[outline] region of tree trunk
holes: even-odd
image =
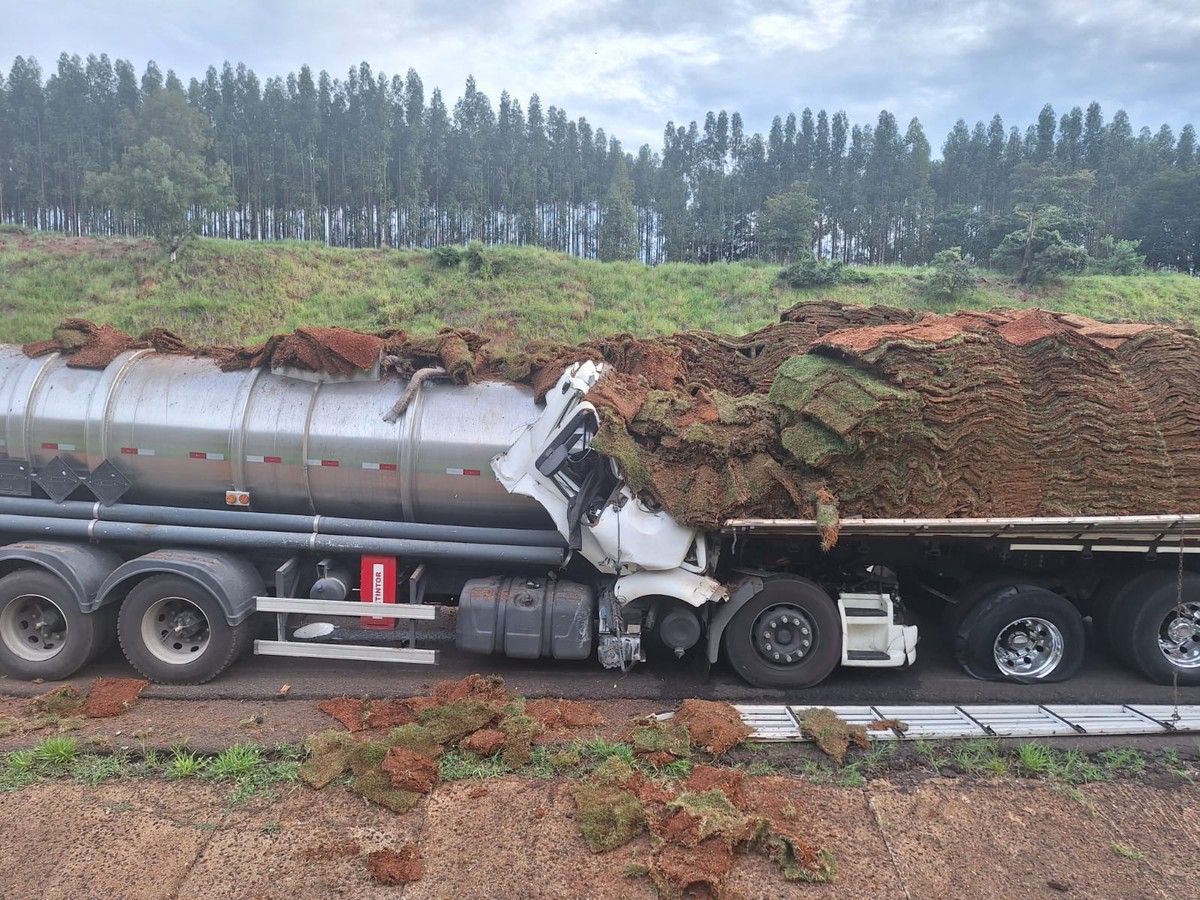
[[[1035,221],[1035,215],[1032,210],[1029,216],[1029,223],[1027,233],[1027,238],[1020,271],[1018,278],[1018,282],[1023,284],[1028,282],[1031,268],[1033,249],[1033,241]]]

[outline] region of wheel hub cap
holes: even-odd
[[[151,605],[144,615],[142,623],[142,635],[145,646],[154,656],[165,662],[173,664],[184,664],[201,655],[209,645],[210,633],[208,620],[200,609],[184,598],[174,597],[160,600]]]
[[[1171,610],[1164,620],[1159,633],[1159,646],[1162,653],[1172,665],[1188,669],[1200,667],[1200,602],[1187,602]]]
[[[764,610],[756,620],[753,635],[754,648],[762,658],[773,664],[784,665],[800,662],[813,646],[814,632],[812,623],[802,611],[789,606],[775,606]]]
[[[994,643],[994,659],[999,670],[1003,675],[1030,678],[1042,678],[1054,671],[1061,661],[1065,652],[1065,641],[1059,628],[1051,622],[1041,618],[1029,617],[1014,621],[1001,630]]]
[[[58,606],[48,598],[32,594],[14,599],[5,609],[0,620],[0,637],[12,653],[25,660],[33,662],[46,661],[60,652],[65,643],[67,631],[66,620]]]

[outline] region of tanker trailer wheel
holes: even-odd
[[[220,605],[214,597],[190,580],[175,575],[158,575],[141,582],[130,591],[120,609],[117,631],[123,652],[132,666],[152,682],[175,684],[200,684],[215,678],[246,650],[253,637],[252,619],[230,627]]]
[[[955,653],[957,661],[971,676],[984,680],[1005,680],[1023,683],[1064,681],[1075,675],[1083,662],[1085,639],[1082,617],[1074,605],[1063,597],[1045,588],[1019,584],[999,587],[978,602],[961,623],[955,637]]]
[[[750,684],[765,688],[807,688],[824,680],[841,661],[841,621],[833,600],[817,584],[802,578],[788,578],[769,582],[733,615],[725,632],[726,653],[735,671]]]
[[[1153,681],[1163,684],[1200,685],[1200,574],[1185,572],[1181,579],[1175,571],[1161,570],[1132,581],[1115,599],[1110,615],[1109,637],[1118,655]]]
[[[39,678],[52,681],[69,677],[93,659],[111,643],[112,614],[102,610],[92,614],[84,614],[67,585],[55,575],[38,569],[26,569],[14,572],[0,579],[0,669],[14,677],[30,680]]]

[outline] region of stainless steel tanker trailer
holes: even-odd
[[[497,382],[455,385],[426,370],[409,380],[375,370],[351,378],[267,367],[223,373],[212,360],[142,350],[124,353],[103,369],[71,368],[59,354],[28,359],[17,346],[0,346],[0,669],[13,678],[57,680],[72,675],[117,640],[133,668],[158,683],[201,683],[217,676],[243,653],[436,664],[439,651],[421,646],[427,629],[453,607],[455,642],[461,650],[522,658],[597,659],[606,667],[627,669],[651,652],[715,663],[722,654],[741,677],[764,688],[798,688],[817,684],[839,666],[895,667],[914,663],[918,629],[907,622],[900,596],[944,603],[947,628],[961,664],[977,677],[1049,682],[1072,676],[1084,656],[1085,615],[1094,618],[1092,636],[1154,680],[1200,684],[1200,578],[1190,566],[1200,516],[1034,519],[842,520],[839,544],[823,552],[816,521],[739,519],[710,534],[685,526],[629,489],[618,466],[590,447],[600,415],[586,397],[604,369],[586,362],[569,367],[541,404],[526,387]]]

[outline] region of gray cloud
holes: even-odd
[[[8,7],[0,65],[19,54],[36,56],[50,72],[59,53],[103,52],[130,60],[140,69],[149,58],[187,78],[201,77],[207,65],[243,61],[263,79],[296,70],[304,63],[339,77],[365,59],[377,73],[419,72],[428,93],[438,86],[451,103],[471,73],[495,104],[504,89],[525,106],[532,93],[618,138],[631,150],[645,141],[658,150],[666,121],[684,124],[718,108],[741,113],[749,131],[766,131],[773,116],[804,109],[845,110],[853,123],[874,122],[882,108],[891,111],[903,127],[917,116],[936,152],[956,119],[989,121],[994,113],[1024,129],[1047,101],[1061,114],[1096,99],[1109,117],[1122,107],[1137,128],[1200,121],[1199,0],[1036,0],[687,0],[460,0],[408,0],[404,2],[223,0],[106,4],[61,0],[52,7],[26,3]]]

